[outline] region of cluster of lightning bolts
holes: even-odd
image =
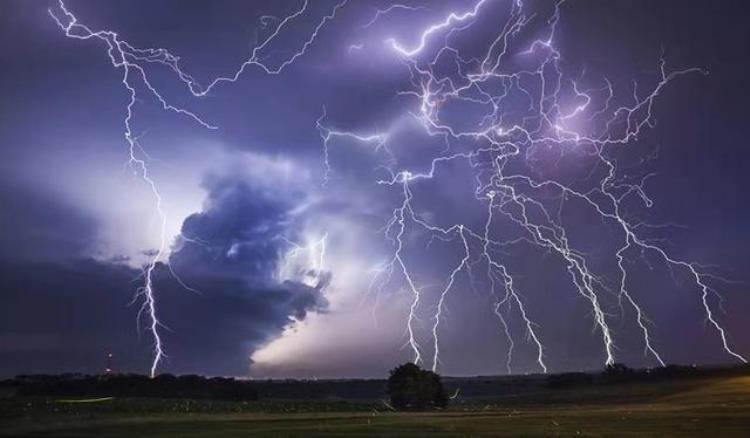
[[[501,248],[518,243],[530,244],[562,258],[575,290],[590,303],[595,327],[601,336],[606,365],[615,363],[615,342],[609,315],[601,303],[601,292],[607,290],[606,279],[592,271],[584,254],[572,246],[559,213],[567,199],[582,201],[605,222],[616,225],[622,240],[614,254],[619,270],[617,300],[622,311],[625,304],[632,308],[648,354],[663,367],[665,363],[650,333],[651,322],[628,287],[627,253],[652,253],[661,258],[670,271],[682,269],[700,289],[700,299],[707,321],[716,332],[726,353],[743,362],[747,360],[730,347],[725,330],[718,322],[709,303],[709,294],[716,294],[708,279],[716,279],[699,265],[676,258],[655,240],[641,237],[637,230],[650,225],[626,219],[622,203],[635,196],[648,208],[653,203],[644,190],[645,178],[635,184],[619,176],[613,149],[625,147],[655,123],[651,112],[656,98],[671,81],[686,74],[707,74],[698,68],[668,71],[662,58],[657,83],[644,93],[634,84],[629,104],[615,105],[615,88],[610,81],[596,93],[582,90],[577,80],[567,78],[561,66],[562,58],[554,39],[564,0],[558,0],[544,23],[543,36],[530,39],[514,52],[526,26],[535,18],[520,0],[508,1],[508,18],[482,57],[465,58],[451,37],[469,30],[488,6],[489,0],[480,0],[465,12],[454,12],[422,31],[416,42],[410,45],[391,39],[385,41],[410,69],[413,88],[400,93],[417,99],[418,110],[410,112],[429,135],[444,138],[447,148],[433,157],[428,171],[420,173],[399,168],[389,148],[389,133],[364,134],[335,130],[324,125],[325,111],[317,123],[323,140],[326,178],[331,172],[328,149],[338,137],[370,144],[386,152],[388,177],[377,184],[397,187],[403,199],[385,225],[385,235],[393,244],[392,259],[377,269],[370,288],[378,293],[397,280],[413,295],[405,330],[415,363],[425,363],[436,370],[440,363],[440,324],[444,318],[446,298],[456,285],[459,274],[465,272],[474,288],[475,280],[472,269],[483,263],[489,291],[495,299],[493,309],[509,342],[506,366],[510,374],[514,347],[508,316],[514,310],[523,322],[527,341],[536,349],[539,369],[547,372],[543,329],[533,318],[533,309],[528,309],[508,267],[498,257]],[[423,180],[452,177],[440,167],[451,161],[463,161],[476,171],[476,200],[486,204],[487,216],[484,229],[476,231],[461,223],[440,227],[425,220],[413,209],[413,187]],[[426,361],[416,333],[425,285],[418,284],[414,266],[406,257],[407,235],[412,229],[427,233],[433,239],[461,242],[460,260],[448,274],[431,317],[432,362]],[[535,172],[520,172],[514,162],[520,159],[528,164],[540,148],[565,150],[573,146],[588,153],[607,173],[596,180],[593,189],[582,191],[554,179],[539,178]],[[476,131],[457,128],[445,108],[455,102],[474,104],[488,109],[480,116]],[[497,215],[503,215],[521,228],[524,236],[507,242],[495,239],[491,231]],[[508,102],[514,92],[525,97],[529,103],[520,122],[509,123]],[[537,57],[533,68],[512,67],[519,56]],[[379,11],[369,24],[398,8],[414,11],[413,7],[399,5]],[[566,89],[578,104],[568,110],[562,98]],[[549,206],[550,192],[559,204],[555,212]],[[598,129],[576,129],[582,120]],[[449,74],[440,66],[455,65]],[[455,143],[464,147],[459,153],[454,150]],[[544,197],[534,195],[544,190]],[[534,81],[536,88],[526,85]]]
[[[56,7],[48,10],[50,16],[64,32],[66,37],[81,40],[95,40],[105,43],[111,65],[122,72],[121,81],[129,96],[124,122],[124,136],[129,148],[129,164],[134,173],[144,181],[152,192],[155,203],[155,212],[159,220],[160,241],[156,250],[148,252],[150,259],[143,269],[144,283],[137,291],[136,299],[142,298],[142,305],[139,312],[139,321],[142,314],[147,314],[149,321],[148,327],[154,339],[154,353],[150,371],[152,376],[156,375],[159,366],[165,355],[160,329],[166,328],[158,318],[155,295],[154,278],[158,263],[166,254],[168,242],[166,230],[167,219],[163,206],[163,200],[156,183],[149,172],[148,157],[133,130],[134,108],[141,90],[156,100],[165,110],[188,117],[206,129],[218,129],[213,125],[206,122],[195,113],[169,103],[149,79],[149,67],[156,65],[165,67],[172,71],[193,97],[204,97],[220,84],[236,82],[247,69],[254,67],[269,75],[279,74],[304,54],[317,37],[319,32],[329,21],[333,20],[340,9],[346,4],[346,0],[335,5],[327,15],[323,16],[298,49],[274,65],[267,58],[266,49],[278,39],[295,21],[304,17],[308,9],[307,0],[294,12],[283,18],[264,16],[261,20],[262,26],[271,28],[268,35],[256,44],[248,57],[232,74],[215,78],[206,86],[201,85],[180,66],[180,58],[164,48],[138,48],[125,41],[115,32],[107,30],[95,31],[78,21],[77,17],[68,9],[62,0],[58,0]],[[192,290],[177,277],[170,267],[170,271],[179,283]],[[324,238],[316,247],[320,252],[324,245]],[[192,238],[184,237],[185,242],[193,242]],[[319,259],[322,267],[323,251]]]
[[[652,109],[656,98],[671,81],[686,74],[706,74],[697,68],[668,71],[663,59],[660,63],[660,78],[646,93],[634,87],[631,103],[615,106],[615,87],[607,80],[600,99],[563,74],[561,53],[556,48],[554,37],[564,0],[557,0],[545,26],[544,36],[530,41],[522,51],[510,52],[535,14],[527,12],[521,0],[506,0],[510,14],[483,56],[466,58],[451,43],[453,36],[470,30],[491,0],[478,0],[471,9],[451,13],[422,31],[413,45],[390,39],[384,41],[410,70],[413,89],[400,93],[417,99],[418,109],[409,113],[422,124],[426,133],[444,139],[447,148],[433,158],[429,171],[420,173],[402,169],[388,147],[389,132],[365,134],[335,130],[324,124],[326,112],[316,121],[324,147],[325,183],[333,171],[329,159],[330,146],[341,137],[373,145],[388,157],[380,166],[390,176],[376,183],[397,188],[402,199],[383,229],[393,247],[392,258],[375,272],[370,289],[380,291],[400,276],[412,297],[405,328],[415,364],[426,362],[417,335],[417,321],[425,285],[420,285],[405,252],[410,226],[431,234],[433,240],[461,242],[461,258],[441,286],[438,301],[431,319],[432,370],[440,365],[440,325],[444,318],[446,300],[464,271],[475,285],[474,268],[483,264],[489,291],[494,299],[493,310],[509,342],[506,367],[512,372],[514,340],[508,318],[512,310],[522,319],[528,342],[536,349],[539,368],[547,372],[542,328],[533,318],[533,309],[528,309],[510,271],[497,254],[508,245],[526,243],[560,256],[576,291],[590,303],[595,326],[600,332],[607,365],[615,362],[615,345],[608,314],[600,302],[601,291],[606,289],[605,279],[591,271],[584,255],[571,245],[559,213],[566,199],[581,200],[603,219],[621,229],[622,243],[614,255],[619,269],[619,303],[633,308],[646,350],[661,365],[665,364],[650,333],[650,320],[628,289],[626,257],[629,252],[651,252],[661,257],[670,269],[684,269],[699,288],[706,319],[716,331],[726,352],[745,363],[746,359],[731,349],[724,329],[715,318],[708,297],[716,292],[708,280],[714,278],[699,265],[675,258],[653,240],[641,237],[637,231],[647,224],[626,219],[623,209],[624,200],[636,196],[648,207],[653,203],[643,189],[645,178],[636,184],[619,177],[613,147],[628,145],[653,124]],[[166,218],[158,188],[149,172],[148,159],[131,125],[139,90],[154,98],[163,108],[189,118],[207,129],[217,129],[192,112],[170,104],[149,80],[150,67],[164,67],[172,71],[193,97],[204,97],[220,84],[236,82],[251,67],[274,76],[299,59],[347,1],[338,2],[318,23],[295,52],[272,64],[265,55],[272,43],[308,11],[308,1],[285,18],[265,17],[261,20],[269,34],[255,45],[247,59],[231,74],[215,78],[203,87],[180,66],[180,58],[163,48],[136,48],[111,31],[94,31],[79,22],[62,1],[48,13],[69,38],[104,42],[111,65],[122,72],[122,83],[129,95],[124,124],[132,169],[151,188],[161,229],[161,243],[144,269],[145,282],[139,291],[154,341],[153,376],[165,355],[159,331],[163,326],[157,317],[153,279],[157,263],[166,252]],[[413,207],[413,187],[424,179],[449,178],[440,167],[451,161],[464,161],[477,171],[475,199],[486,204],[487,217],[482,230],[460,223],[445,227],[436,226],[420,216]],[[532,160],[536,149],[558,147],[561,151],[573,145],[587,151],[608,171],[593,190],[582,191],[553,179],[542,179],[513,169],[515,160]],[[310,281],[318,279],[323,270],[326,236],[304,246],[291,242],[288,266],[297,265],[296,258],[308,258]],[[445,114],[445,107],[459,101],[488,107],[476,130],[461,130]],[[497,215],[503,215],[524,230],[525,236],[503,242],[492,236]],[[529,103],[522,121],[508,124],[506,112],[511,93],[521,93]],[[424,11],[425,7],[396,4],[378,11],[361,28],[368,28],[391,13]],[[540,57],[534,68],[512,68],[512,56]],[[557,193],[558,209],[554,211],[533,193],[544,190]],[[561,96],[569,89],[580,104],[568,110]],[[438,63],[449,59],[457,68],[450,74],[441,73]],[[453,143],[474,144],[471,149],[453,153]],[[582,120],[602,128],[585,131],[576,127]],[[523,85],[535,80],[537,89]],[[352,45],[350,51],[364,46]]]

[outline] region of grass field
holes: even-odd
[[[0,436],[79,437],[133,437],[316,436],[348,437],[353,436],[433,437],[468,436],[706,436],[720,437],[733,436],[750,437],[750,376],[685,380],[663,383],[624,384],[560,390],[548,390],[516,397],[509,395],[501,399],[467,400],[455,403],[445,411],[425,413],[397,413],[388,411],[382,403],[314,402],[292,402],[274,401],[241,403],[175,400],[110,399],[81,401],[20,398],[0,399]]]

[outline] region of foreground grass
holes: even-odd
[[[59,403],[53,400],[31,399],[13,399],[0,401],[0,436],[76,437],[143,437],[306,436],[423,436],[428,437],[467,436],[603,436],[750,436],[750,376],[652,384],[620,385],[593,388],[548,391],[519,399],[508,398],[456,404],[446,411],[426,413],[396,413],[387,411],[381,404],[278,402],[252,403],[228,403],[160,400],[107,400],[89,403]]]

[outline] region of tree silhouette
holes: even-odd
[[[447,403],[447,398],[439,375],[431,371],[423,370],[418,366],[412,363],[407,363],[397,367],[390,371],[390,376],[387,383],[390,400],[393,407],[400,410],[410,409],[419,410],[445,407]]]

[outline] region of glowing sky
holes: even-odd
[[[152,190],[128,148],[125,120],[131,94],[123,82],[123,69],[113,67],[104,40],[69,38],[48,13],[50,8],[64,28],[70,21],[56,2],[5,1],[0,30],[0,145],[0,374],[101,370],[110,351],[117,370],[148,373],[154,362],[152,322],[139,291],[146,279],[141,269],[153,262],[153,291],[165,356],[157,371],[216,375],[322,377],[381,376],[397,363],[415,359],[448,375],[596,369],[610,358],[638,367],[669,363],[734,363],[750,355],[750,329],[748,167],[746,108],[750,42],[739,4],[718,7],[695,1],[567,0],[558,8],[546,1],[349,2],[255,1],[65,1],[65,8],[92,31],[109,30],[136,48],[167,48],[194,80],[180,78],[166,65],[139,59],[150,84],[166,102],[189,113],[168,111],[135,75],[131,126],[137,160],[143,160],[162,200],[164,235]],[[596,303],[578,286],[559,243],[569,244],[577,261],[585,261]],[[637,235],[624,250],[622,225],[592,208],[593,204],[614,215],[607,192],[619,199],[618,215]],[[271,37],[254,62],[234,76],[256,47]],[[216,76],[233,78],[204,91]],[[604,157],[617,165],[611,182]],[[622,292],[622,269],[627,272],[627,297]],[[154,258],[163,237],[166,250]]]

